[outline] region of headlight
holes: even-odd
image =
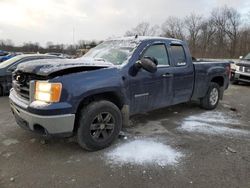
[[[36,81],[35,86],[35,100],[47,102],[51,102],[51,103],[55,102],[59,102],[60,100],[61,95],[62,85],[61,83],[50,83],[43,81]]]

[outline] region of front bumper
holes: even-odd
[[[14,116],[18,125],[23,128],[27,130],[30,130],[45,136],[54,135],[58,135],[69,136],[73,134],[74,125],[75,119],[75,114],[52,115],[38,115],[27,111],[28,105],[24,103],[21,99],[19,101],[14,91],[11,91],[9,96],[11,109]]]
[[[237,71],[233,71],[231,77],[232,80],[235,81],[240,81],[250,83],[250,73],[248,73]]]

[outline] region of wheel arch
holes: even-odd
[[[122,94],[115,91],[104,91],[106,92],[102,92],[88,95],[89,96],[86,96],[80,101],[76,111],[74,130],[74,134],[77,131],[79,122],[79,118],[81,109],[88,105],[89,104],[94,101],[102,100],[106,100],[111,102],[113,103],[122,111],[123,108],[125,104],[125,99],[123,95]]]
[[[212,78],[211,81],[212,82],[216,83],[221,87],[225,86],[224,85],[225,80],[223,76],[216,76]]]

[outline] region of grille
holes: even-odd
[[[23,83],[18,82],[20,81],[14,80],[13,81],[13,87],[17,94],[21,97],[27,100],[31,99],[30,98],[30,94],[29,96],[30,93],[29,82]]]
[[[43,80],[45,79],[38,76],[25,73],[19,72],[14,72],[13,75],[12,79],[13,87],[17,94],[22,98],[29,101],[30,99],[30,81],[35,80]]]
[[[240,66],[239,69],[239,71],[243,72],[250,73],[250,67],[248,67]]]
[[[248,76],[240,75],[240,79],[242,79],[250,81],[250,77]]]
[[[244,72],[249,73],[250,73],[250,67],[245,67]]]
[[[243,72],[244,68],[245,67],[241,66],[239,67],[239,71]]]

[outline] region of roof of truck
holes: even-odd
[[[129,41],[133,40],[138,41],[153,40],[167,40],[179,42],[183,42],[181,40],[173,38],[169,38],[154,36],[132,36],[128,37],[122,37],[111,39],[108,40],[129,40]]]

